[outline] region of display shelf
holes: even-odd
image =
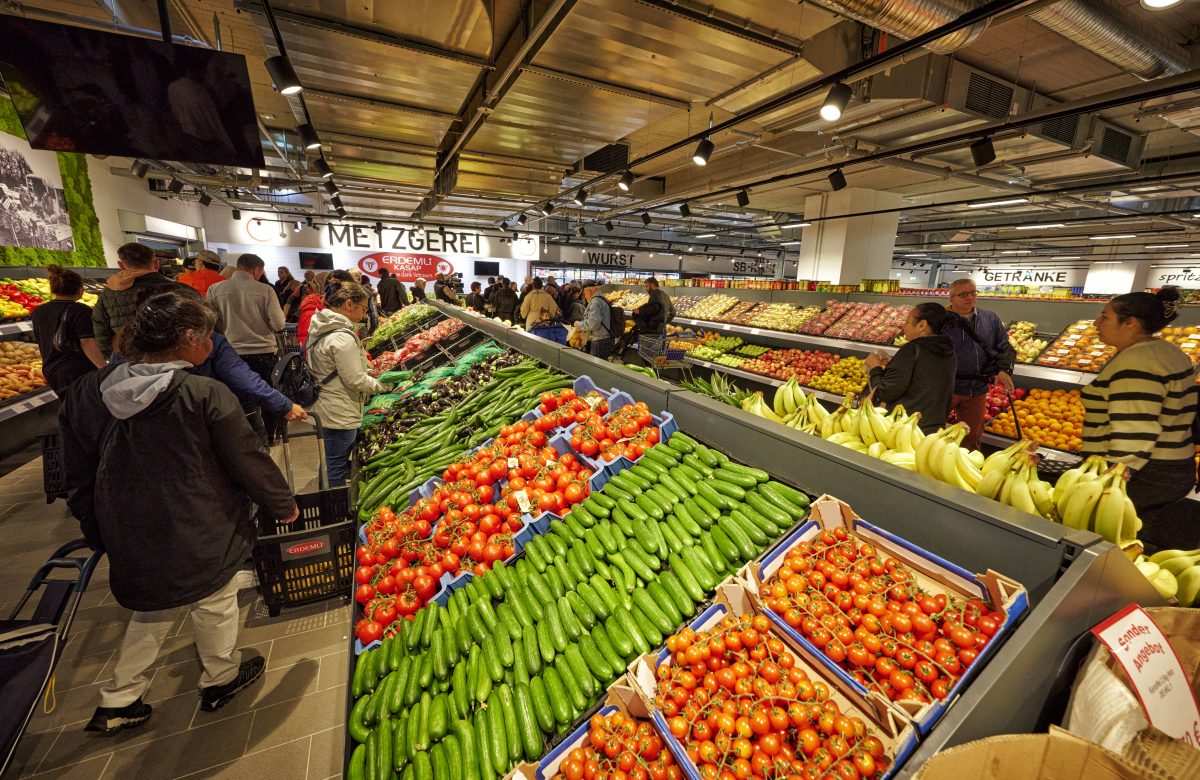
[[[1082,461],[1082,456],[1076,453],[1055,449],[1039,444],[1036,454],[1044,458],[1071,464],[1076,464]],[[982,435],[983,442],[999,449],[1005,449],[1014,444],[1016,440],[1011,438],[994,433],[985,430]]]
[[[14,335],[18,335],[24,333],[30,333],[34,330],[31,320],[20,320],[18,321],[0,323],[0,337]]]
[[[785,380],[745,371],[721,364],[685,356],[684,360],[692,364],[770,386],[778,387],[785,384]],[[803,390],[807,394],[832,403],[840,405],[844,399],[834,394],[802,385]]]
[[[44,387],[12,398],[0,405],[0,421],[9,420],[31,410],[55,401],[58,397],[55,392],[48,387]]]

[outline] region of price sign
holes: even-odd
[[[519,467],[519,462],[517,458],[513,457],[509,457],[507,460],[507,465],[509,469],[515,469]]]
[[[1059,362],[1059,358],[1054,356],[1048,356],[1043,359],[1047,362],[1055,363]]]
[[[752,328],[749,330],[749,334],[755,336],[761,335],[761,330],[757,328]]]
[[[516,500],[520,509],[523,514],[528,514],[531,512],[532,506],[526,491],[522,490],[514,492],[513,496]]]
[[[1080,358],[1077,362],[1081,365],[1087,365],[1092,363],[1092,360],[1089,358]]]
[[[1200,748],[1200,712],[1186,673],[1171,645],[1155,622],[1137,604],[1131,604],[1094,628],[1092,632],[1103,642],[1124,670],[1151,724],[1169,736],[1182,740],[1195,748]]]
[[[604,402],[603,398],[597,394],[593,393],[589,393],[585,398],[586,402],[593,411]]]

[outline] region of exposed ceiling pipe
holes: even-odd
[[[161,40],[163,35],[160,31],[136,27],[135,26],[51,10],[22,6],[21,12],[24,17],[62,23],[110,32],[115,32],[143,38]],[[190,36],[173,35],[172,39],[174,43],[210,48],[206,42]]]
[[[833,13],[906,40],[910,40],[956,20],[982,4],[971,0],[809,0],[815,4]],[[974,42],[989,25],[989,19],[984,18],[969,26],[925,44],[925,48],[935,53],[948,54]]]

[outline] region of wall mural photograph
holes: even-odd
[[[0,245],[28,248],[74,251],[74,242],[58,162],[54,152],[33,150],[26,140],[0,132]]]

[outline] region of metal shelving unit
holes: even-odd
[[[4,336],[17,335],[24,333],[31,333],[33,329],[31,320],[20,320],[18,321],[0,323],[0,337]]]

